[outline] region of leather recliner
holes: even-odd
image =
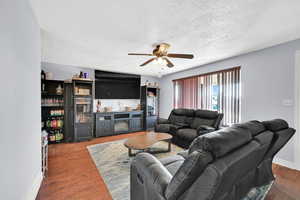
[[[269,183],[274,179],[272,171],[272,161],[275,155],[288,141],[294,135],[295,130],[289,127],[285,120],[277,119],[263,122],[252,121],[236,125],[200,136],[195,139],[188,150],[176,155],[159,160],[150,154],[146,153],[141,153],[136,156],[131,165],[131,173],[130,177],[131,185],[131,200],[239,200],[245,196],[253,187],[259,187]]]
[[[163,132],[172,134],[173,138],[172,137],[172,142],[184,148],[188,148],[192,141],[199,136],[219,129],[220,123],[224,115],[216,111],[204,110],[198,110],[179,108],[181,109],[173,109],[168,119],[159,118],[155,126],[155,132]]]

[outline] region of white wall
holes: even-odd
[[[261,120],[267,120],[275,118],[282,118],[288,121],[290,125],[294,127],[294,87],[295,52],[300,49],[300,40],[296,40],[291,42],[240,56],[228,59],[218,62],[197,67],[193,69],[165,76],[164,75],[160,81],[161,93],[160,112],[162,117],[167,117],[173,107],[173,87],[172,80],[193,75],[220,70],[223,69],[237,66],[241,66],[242,96],[241,104],[242,108],[242,121],[246,121],[254,119]],[[293,140],[279,152],[277,157],[288,162],[293,163],[295,160],[295,144]],[[285,100],[291,100],[293,105],[284,105]]]
[[[41,128],[40,91],[40,38],[39,27],[36,22],[29,4],[27,0],[0,0],[0,64],[1,68],[0,89],[0,113],[0,133],[1,137],[0,142],[0,156],[1,160],[0,169],[0,191],[1,199],[10,200],[34,200],[42,178],[41,173]]]
[[[295,126],[297,130],[300,130],[300,51],[296,51],[295,58],[295,98]],[[294,152],[295,160],[295,164],[298,170],[299,168],[300,170],[300,158],[299,154],[300,150],[300,134],[296,134],[295,141],[295,154]]]

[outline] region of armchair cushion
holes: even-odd
[[[190,147],[189,152],[191,153],[195,150],[202,149],[206,151],[211,152],[214,156],[218,158],[247,143],[252,140],[252,136],[250,130],[238,127],[231,127],[226,129],[213,132],[200,136],[195,140],[192,143]],[[223,145],[226,144],[228,145]]]
[[[213,158],[211,154],[207,152],[200,150],[199,151],[195,151],[188,156],[176,173],[172,179],[166,190],[165,195],[168,200],[175,200],[179,198],[193,183],[198,177],[206,167],[209,163],[213,161]]]
[[[265,121],[262,122],[265,127],[269,130],[274,131],[279,131],[285,129],[287,129],[289,127],[287,122],[285,120],[279,119],[273,119],[275,120]]]
[[[257,135],[266,130],[266,129],[263,124],[258,121],[254,120],[240,124],[236,124],[232,126],[234,127],[238,127],[242,128],[249,129],[253,137]]]

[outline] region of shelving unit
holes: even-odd
[[[65,119],[65,136],[67,142],[77,142],[91,139],[93,136],[93,112],[92,114],[93,108],[93,81],[78,80],[74,80],[71,82],[66,82],[64,86],[65,90],[64,89],[65,103],[65,112],[66,110]]]
[[[143,117],[143,122],[144,130],[153,130],[156,122],[159,116],[159,105],[160,89],[156,87],[154,87],[146,86],[146,85],[141,87],[141,105],[143,112],[144,110]]]
[[[59,94],[57,94],[57,89],[59,86],[63,89],[64,82],[63,81],[53,80],[42,80],[41,83],[41,94],[42,101],[41,99],[42,123],[42,130],[46,130],[48,133],[48,140],[49,144],[59,143],[64,141],[64,97],[63,93]]]

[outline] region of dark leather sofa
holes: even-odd
[[[240,200],[254,187],[259,187],[270,183],[274,178],[272,171],[272,160],[275,155],[288,141],[294,135],[295,130],[288,127],[288,124],[283,120],[277,119],[263,122],[252,121],[236,125],[200,136],[195,139],[188,150],[176,155],[159,160],[150,154],[146,153],[141,153],[136,156],[131,165],[131,200],[236,200]]]
[[[173,138],[172,137],[172,142],[184,148],[188,148],[194,139],[199,136],[219,129],[220,123],[224,115],[215,111],[186,109],[180,108],[182,109],[174,109],[172,110],[168,119],[159,118],[155,126],[155,132],[163,132],[172,134]]]

